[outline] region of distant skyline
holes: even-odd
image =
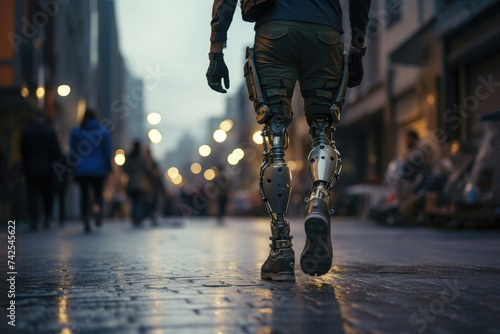
[[[189,131],[197,141],[206,131],[205,126],[207,118],[224,115],[226,96],[235,94],[244,81],[243,74],[244,55],[245,47],[252,45],[254,36],[253,25],[242,21],[239,8],[237,8],[228,36],[228,47],[225,51],[225,59],[230,72],[231,87],[227,94],[220,94],[213,91],[207,85],[205,75],[208,65],[208,59],[211,15],[213,1],[207,0],[185,1],[145,0],[140,2],[135,0],[115,0],[120,48],[128,69],[138,78],[147,79],[153,72],[159,72],[160,83],[149,88],[145,87],[145,116],[151,112],[159,112],[163,119],[157,127],[164,137],[160,144],[151,144],[153,154],[159,159],[163,159],[165,153],[175,147],[178,140],[185,131]]]

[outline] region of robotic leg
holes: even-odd
[[[342,168],[342,162],[340,154],[336,148],[333,136],[335,129],[329,117],[315,119],[311,122],[310,133],[310,140],[312,148],[308,158],[308,163],[309,173],[313,183],[313,189],[311,195],[307,200],[305,228],[307,238],[305,246],[301,256],[301,266],[303,271],[311,275],[322,275],[327,273],[331,269],[333,255],[330,231],[329,191],[333,185],[339,178]]]
[[[259,183],[262,197],[271,218],[271,232],[272,232],[269,256],[261,268],[261,278],[281,281],[295,281],[294,269],[295,263],[295,255],[292,247],[289,222],[283,217],[287,211],[291,192],[291,173],[285,161],[285,154],[288,144],[288,138],[286,130],[287,124],[283,119],[275,117],[270,120],[263,128],[261,133],[264,139],[264,159],[260,172]]]
[[[291,121],[287,116],[272,112],[278,108],[275,104],[271,105],[262,91],[255,65],[253,48],[247,48],[247,62],[244,67],[244,71],[250,100],[253,101],[258,123],[264,125],[262,131],[264,149],[262,166],[260,172],[259,184],[262,197],[271,220],[271,232],[272,232],[269,256],[261,268],[261,278],[280,281],[295,281],[294,267],[295,263],[295,255],[292,247],[289,222],[283,217],[287,211],[291,192],[291,173],[285,161],[285,152],[288,146],[288,136],[286,130]]]

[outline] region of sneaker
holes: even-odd
[[[285,248],[277,249],[271,248],[269,255],[267,259],[262,266],[261,271],[261,277],[262,279],[278,281],[295,281],[295,275],[294,271],[295,263],[295,255],[293,250],[290,246],[290,248]]]
[[[330,230],[330,222],[329,209],[327,203],[320,199],[316,198],[308,203],[305,223],[306,241],[304,249],[301,255],[300,261],[303,272],[312,275],[321,275],[325,274],[331,269],[333,254]]]

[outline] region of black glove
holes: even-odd
[[[227,91],[222,87],[221,83],[221,79],[223,78],[226,89],[229,89],[230,85],[229,76],[229,72],[227,67],[224,61],[222,52],[210,52],[209,55],[210,62],[209,67],[206,74],[208,85],[214,90],[221,93],[226,93]]]
[[[362,58],[366,51],[366,48],[359,49],[351,47],[349,50],[348,59],[349,74],[348,87],[350,88],[355,87],[360,85],[363,77],[364,72],[363,69]]]

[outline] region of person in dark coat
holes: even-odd
[[[37,112],[36,121],[25,129],[21,141],[21,151],[27,183],[28,197],[28,207],[30,218],[30,226],[31,230],[36,230],[39,218],[39,200],[40,194],[42,199],[44,211],[44,227],[49,228],[50,221],[52,213],[53,197],[52,183],[54,170],[53,171],[52,164],[61,157],[61,151],[55,130],[46,122],[42,112]]]
[[[81,190],[81,211],[86,233],[91,231],[90,223],[91,189],[94,196],[94,201],[97,205],[99,209],[95,217],[95,225],[101,226],[103,211],[103,188],[105,179],[111,170],[111,142],[110,135],[107,129],[101,126],[98,122],[96,112],[87,108],[80,127],[76,127],[71,130],[70,137],[70,157],[76,162],[73,172],[76,180],[79,182]]]
[[[153,182],[154,176],[154,167],[142,153],[141,150],[141,145],[139,141],[134,141],[132,150],[127,154],[125,162],[123,166],[123,171],[128,174],[129,178],[127,186],[127,193],[131,202],[131,215],[134,226],[140,226],[142,219],[148,215],[148,194],[151,194],[154,190],[154,186]]]

